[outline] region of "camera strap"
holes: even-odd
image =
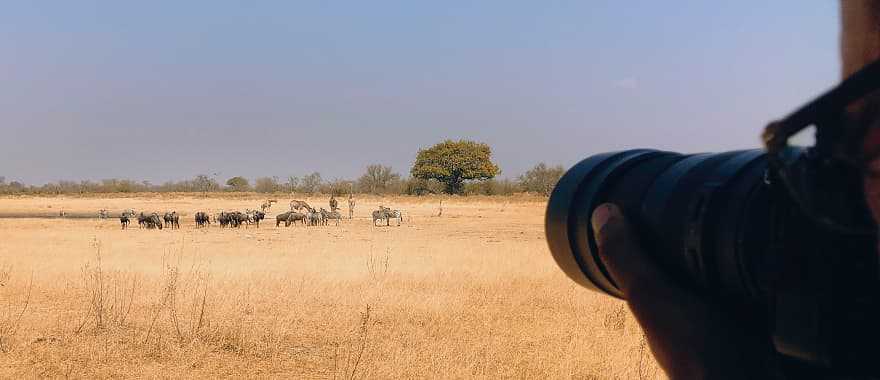
[[[867,124],[856,121],[845,111],[848,106],[880,89],[880,60],[871,63],[847,78],[833,88],[781,120],[772,122],[766,127],[762,136],[767,152],[770,182],[779,182],[806,217],[829,230],[847,234],[866,235],[877,234],[876,226],[869,213],[862,186],[863,170],[862,143],[868,130]],[[815,126],[816,145],[806,149],[795,148],[788,145],[788,139],[810,126]]]
[[[811,125],[816,126],[818,135],[826,134],[839,135],[844,131],[828,131],[829,128],[841,127],[833,124],[838,124],[846,107],[856,101],[861,99],[880,88],[880,60],[876,60],[856,72],[828,91],[784,118],[770,123],[763,132],[762,138],[768,153],[772,156],[780,154],[788,145],[788,140],[793,136]]]

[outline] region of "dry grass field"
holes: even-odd
[[[66,212],[95,213],[104,207],[116,214],[124,208],[152,211],[176,210],[182,214],[181,230],[141,230],[135,221],[129,230],[121,230],[117,219],[0,219],[0,378],[219,377],[334,378],[570,378],[633,379],[662,377],[638,328],[624,304],[576,286],[553,264],[543,234],[544,199],[524,197],[444,198],[442,216],[437,216],[440,198],[359,198],[354,220],[344,220],[340,226],[275,228],[273,217],[286,209],[288,199],[280,198],[260,228],[222,229],[216,225],[196,230],[192,217],[195,211],[258,208],[263,197],[207,197],[144,195],[118,198],[0,198],[0,213],[53,213],[62,207]],[[373,227],[368,214],[380,204],[404,210],[406,219],[401,227]],[[326,198],[307,200],[326,207]]]

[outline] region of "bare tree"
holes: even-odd
[[[220,186],[215,180],[203,174],[199,174],[192,181],[193,186],[196,190],[204,193],[211,192],[219,190]],[[149,186],[149,182],[144,181],[145,185]]]
[[[310,174],[303,177],[301,181],[300,187],[300,191],[304,193],[315,193],[319,191],[323,181],[321,174],[317,172],[314,172]]]
[[[548,196],[565,171],[563,167],[559,165],[552,167],[548,167],[543,161],[519,177],[520,186],[526,191],[540,193]]]
[[[280,188],[277,177],[260,177],[255,180],[254,187],[255,191],[261,193],[270,193],[277,192]]]
[[[284,186],[286,192],[292,193],[296,191],[298,187],[300,182],[300,178],[296,176],[289,176],[287,182]]]
[[[385,166],[378,164],[372,164],[367,167],[366,173],[361,176],[358,181],[358,188],[361,192],[375,194],[384,193],[388,190],[392,183],[400,180],[400,175],[394,172],[390,166]]]

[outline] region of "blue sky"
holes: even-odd
[[[4,1],[0,22],[0,176],[36,184],[63,179],[133,178],[160,182],[219,172],[221,177],[276,175],[282,177],[320,171],[326,179],[358,177],[368,163],[382,163],[406,174],[419,148],[447,139],[468,138],[490,143],[504,176],[514,177],[539,161],[568,166],[591,154],[624,148],[647,147],[690,152],[759,147],[758,134],[766,122],[788,112],[839,81],[837,2],[823,0],[758,2],[654,1],[456,1],[444,2],[216,1],[103,1],[49,2]]]

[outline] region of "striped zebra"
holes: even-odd
[[[386,222],[386,226],[390,226],[390,219],[397,219],[397,226],[400,226],[402,221],[402,212],[399,210],[393,210],[387,207],[379,206],[378,210],[372,212],[373,225],[376,226],[376,222],[384,220]]]

